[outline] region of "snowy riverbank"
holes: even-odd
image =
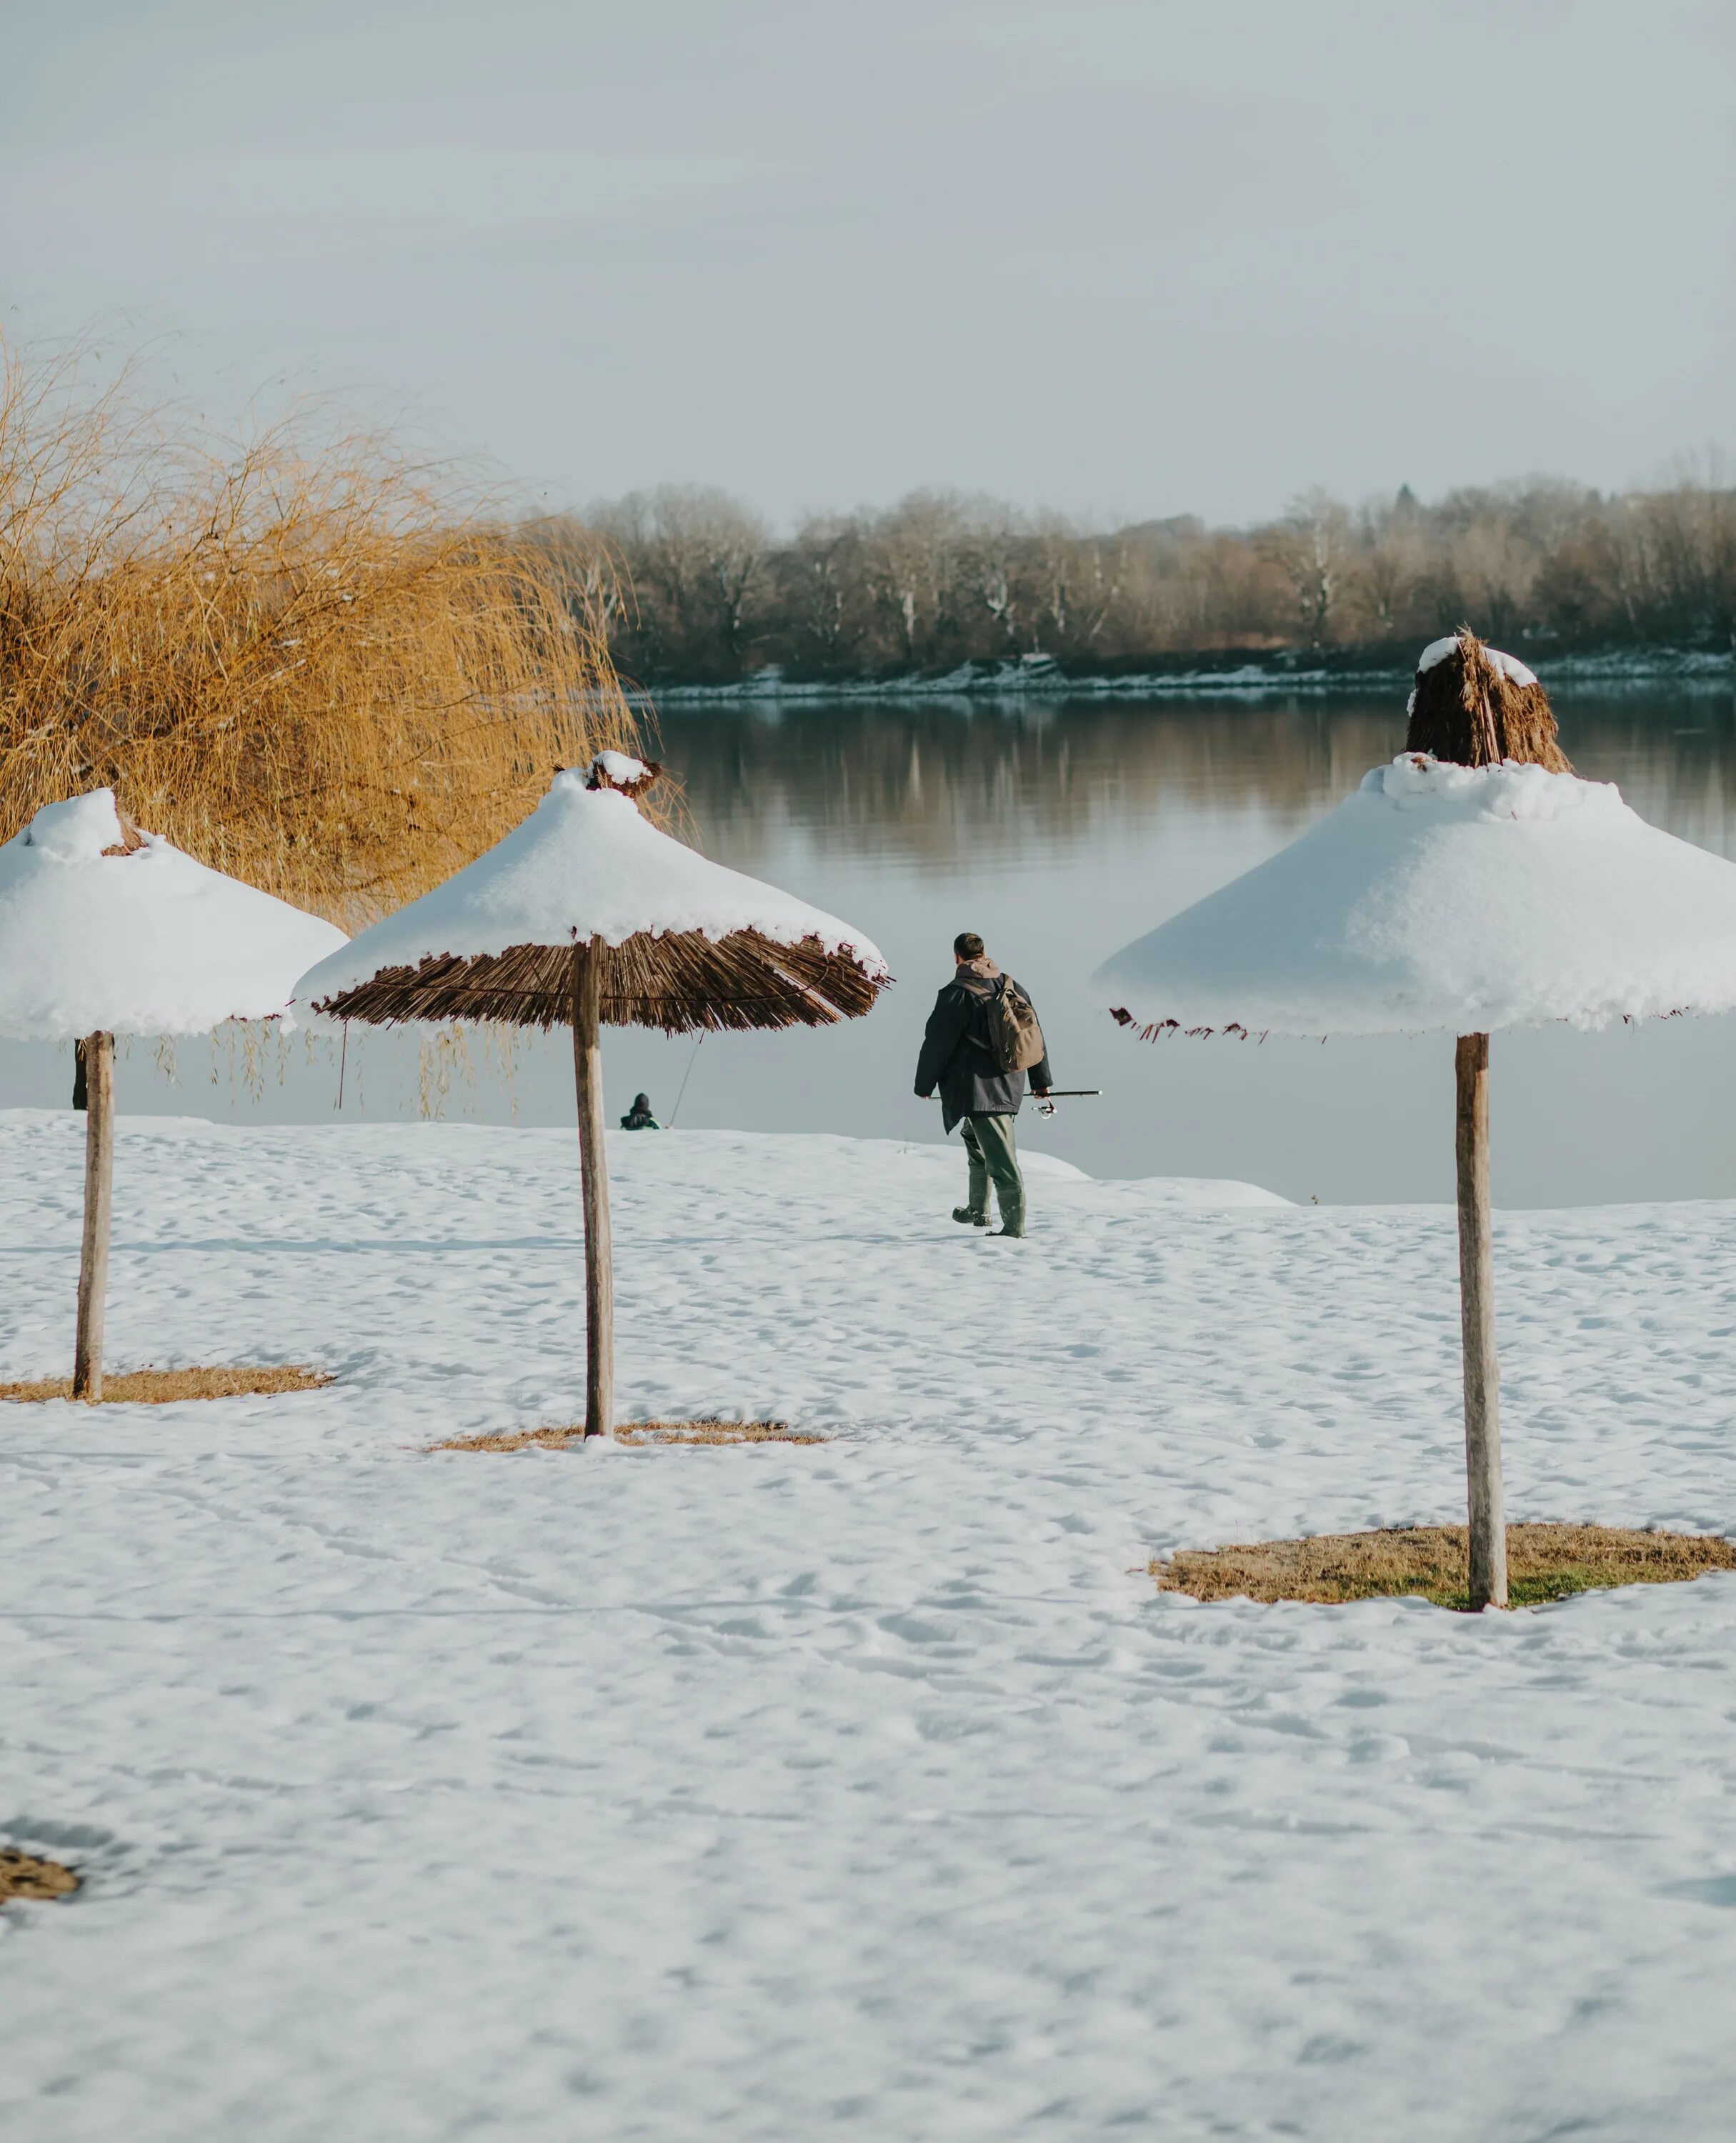
[[[1358,649],[1318,656],[1295,651],[1274,651],[1269,656],[1185,657],[1150,669],[1102,673],[1070,669],[1047,656],[966,662],[951,671],[828,681],[793,680],[773,665],[732,684],[665,685],[639,696],[662,705],[821,700],[969,700],[1257,698],[1274,694],[1336,695],[1407,690],[1414,677],[1414,652]],[[1521,644],[1546,686],[1622,690],[1633,686],[1659,685],[1728,690],[1736,685],[1736,650],[1703,651],[1643,646],[1553,656]]]
[[[576,1151],[571,1133],[437,1126],[228,1131],[189,1121],[123,1120],[117,1151],[110,1362],[317,1360],[339,1380],[314,1394],[151,1409],[0,1408],[0,1834],[82,1860],[86,1893],[0,1919],[0,2124],[20,2143],[404,2143],[462,2136],[883,2142],[1114,2133],[1433,2140],[1722,2136],[1736,2068],[1727,2019],[1736,1947],[1736,1579],[1622,1592],[1476,1621],[1417,1605],[1204,1610],[1152,1590],[1146,1556],[1179,1545],[1457,1515],[1462,1487],[1453,1223],[1447,1208],[1292,1208],[1245,1186],[1099,1182],[1039,1163],[1027,1244],[989,1243],[946,1220],[963,1176],[956,1149],[707,1132],[614,1142],[622,1412],[777,1413],[834,1437],[825,1447],[418,1456],[434,1437],[573,1418],[581,1354]],[[1511,1514],[1736,1531],[1736,1204],[1503,1215],[1496,1232]],[[0,1114],[0,1377],[64,1373],[71,1349],[82,1126],[67,1113]]]

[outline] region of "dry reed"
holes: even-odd
[[[93,385],[86,354],[33,364],[0,345],[0,839],[12,834],[42,802],[110,784],[135,819],[210,863],[352,928],[446,878],[522,819],[557,769],[609,746],[636,751],[640,736],[610,663],[594,586],[570,550],[538,544],[533,527],[512,528],[453,470],[416,463],[377,437],[319,431],[314,414],[230,442],[143,400],[127,376]]]
[[[1239,1597],[1267,1603],[1285,1601],[1336,1604],[1380,1596],[1421,1596],[1440,1606],[1463,1609],[1467,1604],[1467,1531],[1462,1527],[1418,1527],[1229,1546],[1210,1551],[1185,1551],[1150,1566],[1159,1586],[1208,1601]],[[1595,1588],[1689,1581],[1711,1571],[1736,1569],[1736,1543],[1721,1537],[1588,1526],[1517,1523],[1506,1527],[1510,1606],[1534,1605]]]
[[[1573,770],[1560,745],[1555,720],[1543,686],[1535,681],[1524,685],[1510,678],[1491,659],[1485,644],[1466,627],[1460,628],[1456,651],[1417,676],[1405,746],[1406,751],[1430,754],[1443,761],[1474,767],[1509,760],[1539,765],[1553,772]]]
[[[323,1388],[335,1381],[329,1373],[296,1364],[255,1368],[206,1367],[105,1373],[101,1403],[161,1404],[242,1396],[273,1395]],[[0,1403],[32,1403],[72,1398],[72,1379],[63,1378],[0,1383]]]
[[[822,1433],[794,1431],[788,1423],[777,1421],[739,1422],[710,1419],[680,1422],[655,1422],[621,1425],[616,1431],[616,1440],[631,1444],[683,1445],[718,1447],[771,1442],[803,1445],[815,1445],[830,1440]],[[562,1449],[583,1443],[586,1433],[582,1424],[448,1439],[425,1448],[428,1451],[509,1453],[530,1448]]]
[[[9,1848],[0,1848],[0,1905],[14,1898],[38,1901],[62,1899],[81,1888],[81,1878],[75,1871],[57,1862]]]

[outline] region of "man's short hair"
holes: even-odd
[[[981,936],[974,933],[967,932],[960,934],[954,940],[955,956],[960,961],[967,961],[981,957],[985,950],[984,942]]]

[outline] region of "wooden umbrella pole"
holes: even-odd
[[[85,1195],[72,1397],[94,1403],[101,1399],[103,1334],[111,1212],[114,1037],[108,1032],[96,1032],[82,1043],[87,1084],[87,1141]]]
[[[586,1437],[613,1432],[613,1311],[612,1255],[600,1034],[601,958],[590,942],[575,943],[572,956],[572,1015],[585,1239],[587,1354]]]
[[[1489,1040],[1486,1032],[1460,1036],[1456,1043],[1457,1207],[1459,1228],[1465,1422],[1469,1518],[1469,1603],[1472,1610],[1507,1604],[1507,1580],[1499,1409],[1499,1374],[1494,1324],[1488,1112]]]

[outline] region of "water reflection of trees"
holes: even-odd
[[[1403,707],[1378,700],[1298,699],[1254,704],[1078,701],[1001,711],[952,703],[788,702],[774,715],[747,709],[675,710],[662,716],[663,750],[685,784],[701,843],[752,867],[794,830],[853,855],[899,855],[918,865],[956,869],[975,841],[1004,854],[1022,839],[1066,846],[1175,810],[1252,811],[1293,829],[1327,807],[1402,745]],[[1648,693],[1560,705],[1564,743],[1588,777],[1617,779],[1647,815],[1711,848],[1736,849],[1736,739],[1730,701],[1719,696]]]
[[[1304,819],[1402,741],[1402,711],[1323,705],[1196,707],[1082,702],[1002,712],[917,703],[884,705],[791,705],[774,720],[735,710],[674,711],[662,717],[663,750],[685,783],[701,840],[744,860],[762,854],[790,826],[854,854],[902,854],[913,862],[955,869],[974,840],[1004,852],[1024,836],[1066,846],[1103,829],[1145,821],[1168,808],[1259,809],[1286,823]]]
[[[1636,810],[1674,833],[1722,854],[1736,854],[1736,705],[1726,693],[1636,693],[1555,701],[1564,743],[1579,770],[1589,778],[1615,781]]]

